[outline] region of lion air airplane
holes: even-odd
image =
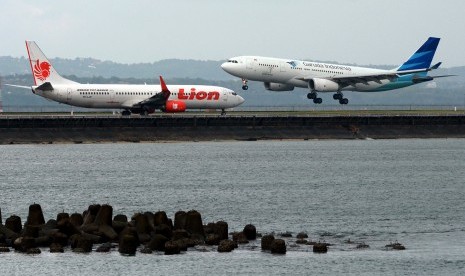
[[[441,62],[431,66],[431,63],[440,40],[440,38],[430,37],[409,59],[397,68],[390,70],[384,70],[343,65],[294,60],[255,56],[242,56],[231,58],[220,66],[227,72],[234,76],[242,78],[243,83],[242,90],[248,90],[247,81],[251,80],[264,82],[265,88],[271,91],[292,91],[296,87],[307,88],[311,91],[307,95],[307,99],[312,99],[315,104],[322,104],[322,99],[318,97],[318,92],[334,92],[333,99],[338,100],[340,104],[348,104],[348,99],[344,97],[342,91],[369,92],[377,92],[401,88],[432,80],[435,78],[451,76],[452,75],[436,76],[427,76],[428,72],[439,67]]]
[[[225,109],[236,107],[244,102],[243,98],[230,89],[215,86],[193,85],[170,85],[169,89],[160,75],[160,85],[100,84],[81,84],[67,79],[59,75],[50,62],[34,41],[26,41],[26,46],[28,53],[35,86],[30,87],[11,85],[17,87],[32,89],[33,93],[52,100],[74,106],[90,108],[123,109],[122,115],[128,115],[135,113],[146,115],[153,112],[157,109],[170,113],[183,112],[187,109],[221,109],[224,116]]]

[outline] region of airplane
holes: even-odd
[[[244,99],[232,90],[223,87],[199,85],[170,85],[169,89],[160,75],[160,85],[107,84],[82,84],[62,77],[55,69],[52,64],[34,41],[25,41],[34,82],[33,87],[8,84],[10,86],[31,89],[33,93],[51,100],[74,106],[89,108],[122,109],[122,116],[128,116],[132,113],[137,113],[144,116],[154,112],[157,108],[164,112],[171,113],[183,112],[187,109],[221,109],[221,114],[225,116],[225,109],[235,107],[243,103]]]
[[[256,56],[240,56],[231,58],[221,65],[222,69],[231,75],[242,78],[242,90],[248,90],[247,80],[264,82],[265,89],[272,91],[292,91],[295,87],[306,88],[311,91],[306,96],[316,104],[321,104],[322,100],[317,93],[333,92],[333,99],[338,100],[340,104],[348,104],[348,99],[344,97],[342,91],[369,92],[378,92],[397,89],[429,81],[436,78],[452,76],[453,75],[433,76],[428,76],[429,71],[439,68],[441,61],[431,67],[431,63],[440,40],[440,38],[430,37],[409,59],[397,68],[390,70],[386,70],[316,62]]]

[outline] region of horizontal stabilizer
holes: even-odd
[[[12,84],[3,84],[6,86],[14,87],[18,88],[27,89],[31,89],[31,86],[14,85]]]
[[[53,87],[50,82],[46,82],[42,84],[36,88],[36,90],[47,91],[52,91],[53,89]]]
[[[438,62],[438,63],[430,67],[430,70],[434,70],[439,68],[442,63],[443,62]]]

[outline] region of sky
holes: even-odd
[[[441,41],[434,62],[442,61],[444,67],[465,66],[465,1],[461,0],[382,0],[200,0],[135,0],[131,1],[103,0],[58,1],[54,0],[2,0],[0,12],[0,56],[26,56],[24,40],[35,40],[48,57],[72,58],[87,57],[124,63],[154,62],[164,59],[222,60],[238,55],[255,55],[294,59],[320,60],[363,65],[402,64],[430,36],[441,37]]]

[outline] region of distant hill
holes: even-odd
[[[315,106],[310,100],[306,99],[307,89],[298,88],[291,92],[274,92],[266,91],[262,83],[256,82],[249,82],[249,91],[242,91],[240,80],[224,72],[220,67],[221,61],[178,60],[174,59],[164,60],[152,63],[126,64],[115,63],[110,61],[101,61],[89,58],[65,59],[53,59],[53,64],[61,74],[81,83],[131,83],[138,84],[145,83],[149,84],[158,83],[157,76],[162,74],[168,83],[177,84],[205,84],[223,86],[234,90],[247,100],[242,107],[253,106],[295,106],[307,108],[314,108]],[[440,79],[431,82],[397,90],[377,93],[368,93],[346,92],[345,96],[350,100],[349,105],[455,105],[461,107],[465,106],[465,66],[435,70],[432,75],[454,74],[459,76]],[[24,58],[0,57],[0,73],[3,83],[23,85],[32,85],[32,79],[28,60]],[[3,105],[16,107],[27,106],[67,106],[49,101],[32,94],[30,90],[19,89],[3,86]],[[332,93],[322,94],[323,105],[340,106],[337,102],[332,99]],[[370,67],[383,68],[393,68],[396,66],[383,65],[377,66],[369,65]]]

